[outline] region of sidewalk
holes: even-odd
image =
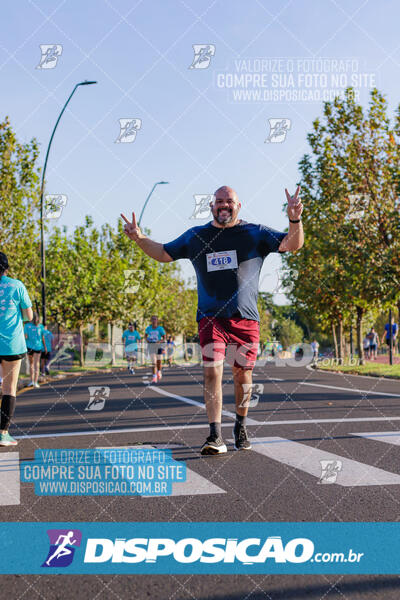
[[[386,355],[378,355],[378,357],[374,360],[366,359],[366,362],[373,364],[375,363],[384,364],[388,364],[389,366],[389,356],[388,354]],[[400,364],[400,357],[396,355],[397,356],[393,356],[393,364]]]

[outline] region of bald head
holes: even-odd
[[[221,187],[217,189],[214,193],[214,195],[216,199],[221,198],[231,198],[236,200],[236,202],[238,201],[238,197],[236,191],[232,188],[228,186],[221,186]]]
[[[221,227],[231,227],[238,223],[238,213],[241,207],[237,194],[230,186],[222,186],[216,190],[214,194],[214,198],[211,204],[212,213],[214,218],[213,225]]]

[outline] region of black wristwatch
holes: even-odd
[[[292,223],[297,223],[301,222],[301,219],[295,220],[293,220],[289,219],[289,222]]]

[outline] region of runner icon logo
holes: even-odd
[[[41,58],[39,63],[36,68],[39,69],[52,69],[57,66],[58,60],[62,53],[63,47],[62,45],[54,44],[45,44],[40,46],[41,54]]]
[[[195,194],[193,195],[195,202],[195,207],[190,219],[206,219],[210,217],[211,213],[211,209],[210,204],[213,200],[214,196],[213,194]]]
[[[320,478],[318,482],[320,484],[331,484],[336,482],[338,474],[342,469],[342,461],[338,460],[320,460],[321,470],[321,474]]]
[[[120,132],[118,137],[115,141],[115,143],[131,143],[135,141],[138,129],[141,129],[142,120],[138,118],[119,118]]]
[[[195,44],[192,46],[194,51],[194,56],[193,61],[189,68],[190,69],[205,69],[209,67],[212,58],[215,54],[215,45],[211,44]]]
[[[136,293],[139,289],[141,281],[143,281],[145,275],[145,271],[141,269],[128,269],[124,271],[124,286],[123,291],[128,294]]]
[[[245,383],[246,384],[242,384],[243,392],[243,398],[240,407],[247,408],[251,408],[257,406],[261,395],[263,394],[264,388],[264,384],[257,383],[253,384],[249,384]]]
[[[270,131],[268,136],[263,143],[281,143],[285,141],[287,133],[291,128],[291,120],[287,118],[283,118],[279,119],[275,118],[270,118],[272,119],[268,119],[269,123]]]
[[[62,194],[57,194],[53,195],[45,195],[45,215],[47,219],[57,219],[61,216],[63,208],[66,206],[67,200],[67,196]]]
[[[110,388],[107,386],[89,386],[88,389],[90,397],[88,404],[85,409],[85,411],[99,411],[104,408],[106,399],[108,399],[110,395]]]
[[[71,564],[74,557],[75,549],[80,546],[82,538],[82,534],[80,530],[56,529],[47,530],[50,543],[50,546],[48,554],[44,562],[41,566],[44,567],[53,567],[55,568],[66,567]]]

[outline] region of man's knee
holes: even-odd
[[[252,378],[252,370],[250,369],[246,369],[239,367],[233,367],[233,376],[235,381],[240,384],[245,383],[251,382]]]
[[[215,366],[206,366],[205,364],[204,371],[204,379],[205,383],[208,383],[216,381],[221,378],[222,373],[221,372],[221,367]]]

